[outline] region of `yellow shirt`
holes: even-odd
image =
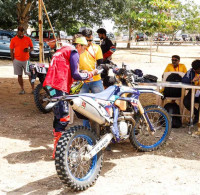
[[[164,72],[181,72],[186,73],[187,71],[187,70],[184,64],[179,64],[178,67],[174,68],[173,64],[168,64]]]
[[[99,45],[93,44],[93,43],[88,47],[87,47],[85,51],[80,55],[79,64],[79,69],[82,70],[92,71],[96,68],[96,64],[97,60],[102,59],[103,59],[103,56],[102,51]],[[95,75],[92,80],[86,80],[86,82],[97,81],[101,79],[101,76],[99,75]]]

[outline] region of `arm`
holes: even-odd
[[[103,58],[105,59],[109,57],[116,51],[116,47],[114,45],[110,47],[110,50],[103,54]]]
[[[13,61],[14,59],[14,49],[10,49],[11,60]]]
[[[187,70],[187,72],[182,79],[182,83],[184,83],[191,84],[193,79],[195,75],[192,70],[191,68],[188,72]]]
[[[78,80],[85,80],[90,78],[94,75],[93,74],[92,72],[82,72],[84,73],[79,72],[79,55],[76,51],[72,51],[71,53],[70,60],[70,64],[71,74],[73,78],[73,79]]]
[[[10,53],[12,61],[14,60],[14,46],[13,39],[11,39],[10,46]]]
[[[29,48],[25,48],[24,51],[25,52],[29,52],[33,51],[33,44],[30,38],[29,39],[29,44],[30,50]]]

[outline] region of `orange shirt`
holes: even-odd
[[[15,37],[11,39],[10,45],[10,49],[14,49],[14,57],[16,60],[23,61],[27,61],[29,58],[29,52],[24,52],[25,47],[26,48],[30,48],[28,47],[32,48],[33,46],[33,44],[30,38],[26,36],[25,36],[21,39],[17,36],[15,36]]]
[[[186,73],[187,71],[187,69],[184,64],[179,64],[178,67],[174,68],[173,64],[168,64],[164,72],[181,72]]]

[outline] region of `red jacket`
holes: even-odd
[[[73,79],[71,75],[70,63],[70,59],[71,51],[76,49],[71,46],[65,46],[60,49],[54,54],[49,68],[44,82],[43,85],[44,86],[49,86],[55,89],[68,93],[70,92],[70,89],[73,82]]]

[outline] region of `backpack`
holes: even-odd
[[[147,74],[143,76],[144,80],[144,82],[150,83],[153,82],[157,82],[158,77],[157,77],[153,75]]]
[[[180,109],[178,104],[176,103],[167,103],[164,107],[167,111],[169,114],[180,114]],[[182,121],[180,116],[172,116],[172,128],[180,128],[182,125]]]
[[[163,93],[164,97],[181,97],[181,88],[165,87]],[[180,82],[182,81],[182,77],[178,74],[176,73],[172,73],[167,77],[166,81],[175,82]]]
[[[138,77],[142,77],[143,75],[143,74],[142,70],[138,69],[134,69],[133,71],[132,69],[132,73],[138,76]]]

